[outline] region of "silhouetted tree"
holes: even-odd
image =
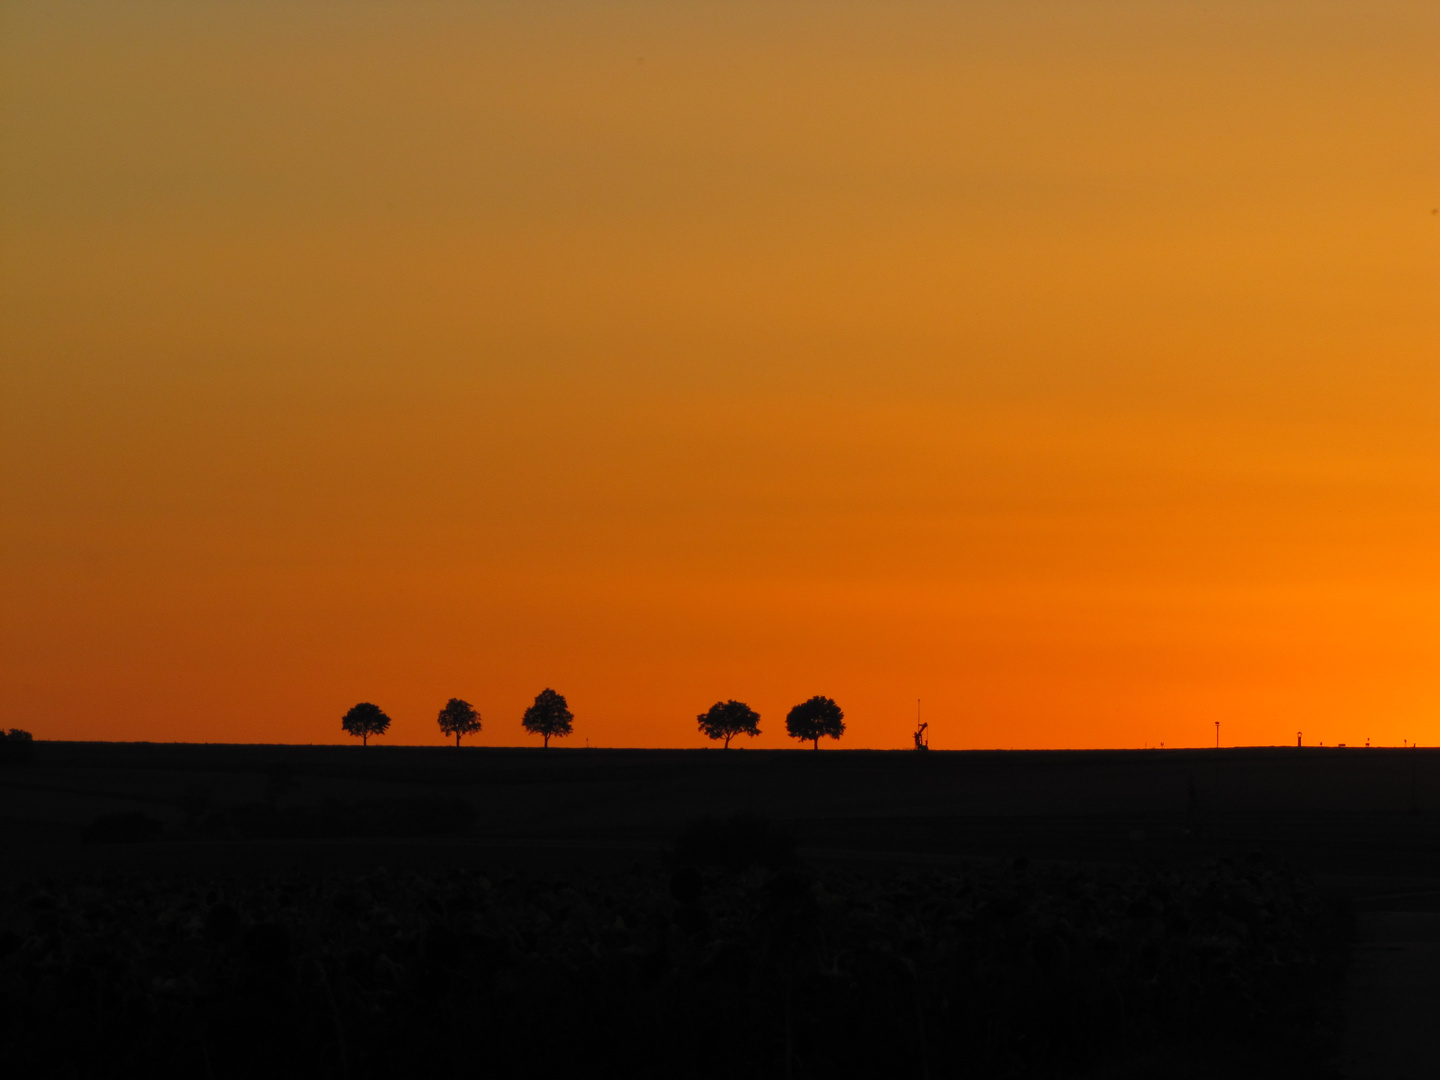
[[[724,748],[728,749],[731,739],[738,734],[757,736],[761,733],[758,727],[760,716],[746,704],[732,699],[712,705],[707,712],[698,716],[699,730],[712,740],[724,740]]]
[[[7,733],[4,729],[0,729],[0,763],[11,762],[20,762],[28,760],[33,750],[33,742],[31,734],[24,729],[12,728]]]
[[[387,731],[391,720],[378,706],[368,702],[362,702],[351,708],[342,719],[342,728],[350,735],[362,738],[362,745],[368,745],[368,738],[373,735],[381,735]]]
[[[546,749],[551,737],[563,737],[571,734],[573,718],[565,698],[552,689],[546,688],[536,698],[533,704],[525,712],[522,725],[529,733],[541,735]]]
[[[468,702],[457,698],[451,698],[439,713],[438,722],[441,730],[447,737],[453,735],[459,748],[462,735],[479,733],[483,725],[479,713]]]
[[[791,709],[787,716],[786,727],[789,735],[801,741],[812,741],[813,748],[818,750],[818,739],[823,736],[838,740],[844,732],[843,712],[835,701],[825,696],[815,696]]]

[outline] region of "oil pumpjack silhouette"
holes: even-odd
[[[917,699],[917,728],[913,735],[914,743],[914,750],[922,752],[929,750],[927,733],[928,724],[920,721],[920,699]]]

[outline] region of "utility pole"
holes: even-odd
[[[1216,748],[1218,751],[1220,744],[1220,721],[1215,721],[1216,737]]]

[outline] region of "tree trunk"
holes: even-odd
[[[543,738],[543,748],[548,749],[549,734],[545,734],[541,737]]]
[[[818,735],[813,740],[813,749],[818,750]]]
[[[732,735],[726,734],[724,742],[723,749],[728,749]]]
[[[362,746],[368,746],[368,734],[362,732]]]

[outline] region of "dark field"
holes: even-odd
[[[1261,851],[1363,903],[1404,893],[1421,908],[1440,898],[1440,751],[1381,748],[1283,748],[1070,752],[697,751],[37,743],[30,763],[0,772],[0,839],[6,847],[5,874],[66,874],[109,865],[256,871],[289,865],[443,865],[460,858],[534,865],[620,865],[661,852],[686,820],[745,812],[785,823],[810,859],[857,864],[939,865],[959,859],[1012,857],[1106,863],[1182,862]],[[80,843],[96,818],[123,813],[143,813],[163,828],[153,843],[114,845]],[[386,810],[418,799],[461,804],[458,820],[438,806],[428,819],[386,825]],[[277,817],[269,837],[244,824],[224,830],[213,820],[246,804]],[[368,803],[370,819],[342,835],[346,808]],[[307,824],[292,820],[329,803],[328,821]]]
[[[1333,1076],[1352,909],[1426,912],[1440,907],[1440,754],[1422,750],[1286,748],[1134,752],[610,751],[41,743],[0,770],[0,990],[7,1057],[34,1075],[548,1076],[616,1063],[635,1076]]]

